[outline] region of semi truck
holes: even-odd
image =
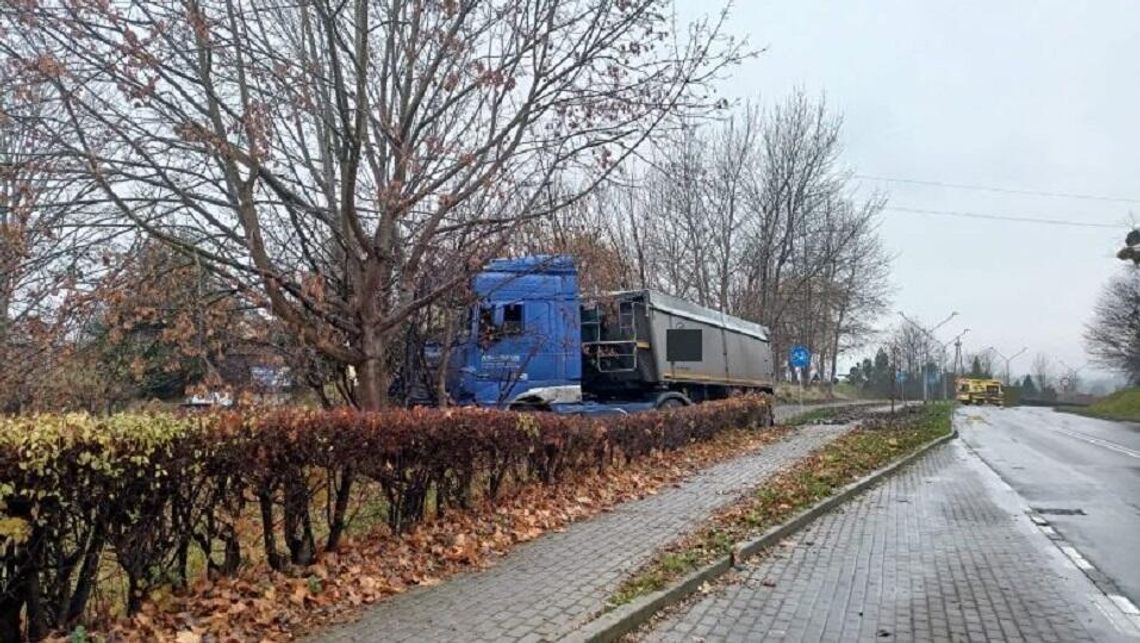
[[[585,297],[579,290],[578,272],[573,258],[565,256],[532,256],[493,260],[474,276],[471,285],[475,300],[463,330],[449,352],[447,368],[448,395],[453,403],[510,409],[582,414],[625,413],[682,406],[749,393],[773,393],[774,369],[769,330],[762,325],[652,290],[632,290]]]

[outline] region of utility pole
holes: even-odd
[[[891,386],[892,395],[891,396],[891,414],[894,415],[895,409],[895,400],[901,387],[899,366],[898,361],[898,356],[899,352],[897,346],[891,345],[891,351],[890,364],[892,371],[893,380]],[[901,389],[904,403],[905,403],[905,389]]]
[[[960,314],[956,310],[936,325],[929,331],[908,317],[901,311],[896,311],[904,320],[912,325],[935,343],[941,344],[933,334],[937,330],[956,317]],[[929,345],[923,347],[924,354],[921,372],[924,404],[928,402],[928,381],[927,368],[929,364]],[[944,379],[944,372],[942,376]]]

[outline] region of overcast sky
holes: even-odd
[[[1115,224],[1120,228],[1084,228],[942,216],[888,209],[882,225],[883,238],[894,255],[895,307],[932,325],[956,310],[961,315],[938,333],[944,340],[969,327],[965,340],[971,351],[994,345],[1008,356],[1026,346],[1030,351],[1013,363],[1014,372],[1027,370],[1036,352],[1046,353],[1075,367],[1087,361],[1081,334],[1101,285],[1122,265],[1112,257],[1132,221],[1140,217],[1140,1],[984,1],[941,3],[898,1],[739,0],[733,12],[732,31],[768,51],[738,69],[721,90],[728,96],[776,101],[798,86],[815,95],[825,93],[830,106],[844,115],[845,162],[859,175],[1134,199],[1129,202],[1022,195],[861,180],[862,189],[886,188],[893,207]],[[708,11],[707,0],[680,0],[683,11]]]

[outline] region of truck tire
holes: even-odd
[[[654,408],[658,410],[665,410],[679,408],[692,405],[692,403],[687,397],[682,394],[674,392],[665,393],[658,397]]]

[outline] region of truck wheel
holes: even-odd
[[[666,394],[658,398],[655,407],[658,410],[663,410],[679,408],[691,405],[691,402],[684,396],[678,393]]]
[[[509,405],[508,410],[516,412],[531,413],[545,413],[552,412],[551,406],[544,402],[530,402],[520,401]]]

